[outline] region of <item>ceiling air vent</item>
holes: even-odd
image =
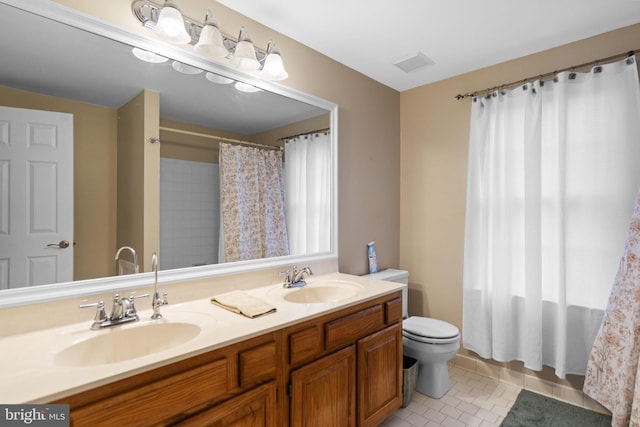
[[[435,62],[419,51],[417,54],[397,61],[392,64],[404,71],[406,73],[410,73],[418,71],[423,68],[435,64]]]

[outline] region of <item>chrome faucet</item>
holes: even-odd
[[[93,322],[91,326],[91,330],[97,330],[125,323],[133,322],[139,320],[134,303],[134,300],[139,298],[148,297],[148,293],[135,296],[133,294],[128,298],[121,299],[119,294],[115,294],[113,298],[113,304],[111,313],[108,317],[106,314],[104,301],[101,300],[95,303],[84,304],[80,305],[80,308],[97,307],[96,314]]]
[[[134,263],[134,269],[136,274],[139,273],[139,268],[138,257],[135,250],[131,247],[127,246],[123,246],[118,249],[118,250],[115,256],[116,263],[119,259],[120,254],[123,250],[127,250],[130,251],[133,257]],[[118,275],[119,270],[118,268],[117,273]]]
[[[293,271],[289,270],[279,273],[285,276],[283,287],[287,288],[300,287],[307,285],[304,279],[305,274],[308,276],[313,274],[310,267],[305,267],[300,270],[297,269],[297,266],[293,266]]]
[[[152,302],[153,313],[151,317],[153,319],[162,319],[162,314],[160,314],[160,307],[168,304],[167,298],[167,293],[163,293],[163,297],[161,299],[157,290],[158,260],[157,255],[154,251],[152,254],[152,261],[151,266],[154,273],[154,294]]]

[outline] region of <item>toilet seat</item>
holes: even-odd
[[[420,342],[431,344],[446,344],[455,342],[459,340],[459,331],[455,326],[441,320],[416,316],[412,316],[403,321],[403,336],[409,339]]]

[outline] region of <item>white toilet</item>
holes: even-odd
[[[417,381],[416,390],[421,393],[433,398],[441,398],[450,388],[450,382],[447,363],[459,351],[459,331],[455,326],[440,320],[416,316],[408,317],[407,301],[408,291],[408,271],[389,269],[366,276],[379,280],[385,280],[405,284],[402,290],[403,296],[403,348],[404,354],[417,360],[419,364],[419,373]]]

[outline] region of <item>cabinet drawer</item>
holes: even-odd
[[[292,366],[312,359],[320,355],[323,350],[323,345],[321,329],[318,325],[315,325],[300,331],[289,334],[289,361]]]
[[[217,427],[240,426],[256,426],[267,427],[276,426],[276,390],[275,383],[271,382],[226,401],[195,416],[187,419],[176,425],[182,427]]]
[[[228,397],[228,391],[227,387],[229,370],[228,359],[224,358],[150,384],[94,403],[71,411],[71,423],[75,426],[95,426],[105,422],[107,416],[110,425],[160,425],[173,418],[178,414],[190,412],[218,400]]]
[[[256,384],[270,380],[275,378],[277,362],[276,342],[272,341],[267,343],[239,352],[238,356],[239,364],[239,387],[246,388]]]
[[[332,350],[351,343],[364,336],[381,329],[384,325],[384,315],[382,305],[379,304],[374,306],[340,318],[325,324],[325,336],[326,350]]]
[[[403,313],[402,312],[403,307],[402,306],[402,298],[395,298],[395,299],[385,302],[384,307],[385,305],[385,321],[387,325],[397,322],[401,321]]]

